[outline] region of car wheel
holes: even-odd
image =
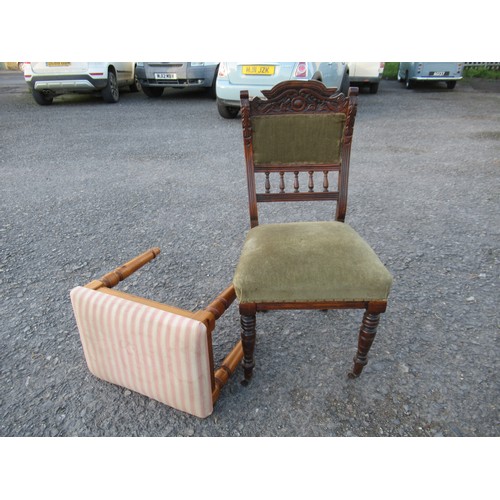
[[[223,104],[219,101],[217,101],[217,105],[218,111],[221,117],[228,119],[234,119],[238,115],[239,109],[238,107],[228,106],[227,106]]]
[[[411,81],[409,77],[409,73],[407,72],[406,71],[405,80],[405,87],[408,89],[412,89],[413,87],[412,81]]]
[[[129,86],[130,91],[133,92],[139,92],[141,89],[141,85],[139,81],[135,72],[134,70],[134,83]]]
[[[145,94],[147,96],[152,98],[156,98],[160,97],[163,93],[163,87],[146,87],[142,86],[142,90]]]
[[[46,94],[36,90],[33,90],[32,93],[34,100],[40,105],[48,105],[52,104],[53,100],[53,96]]]
[[[376,94],[378,91],[379,85],[378,81],[377,83],[371,83],[370,86],[370,93],[372,94]]]
[[[454,89],[456,85],[456,81],[448,81],[447,83],[446,81],[447,88],[451,90],[452,89]]]
[[[118,102],[119,98],[119,90],[116,75],[113,70],[108,70],[108,80],[107,85],[102,91],[102,96],[105,102],[114,103]]]

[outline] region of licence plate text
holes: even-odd
[[[165,80],[169,79],[173,80],[177,79],[177,75],[172,73],[155,73],[155,79],[160,79]]]
[[[251,65],[247,66],[243,66],[242,69],[242,73],[245,75],[274,75],[275,70],[275,66],[266,66],[254,65]]]
[[[448,76],[449,74],[449,72],[446,72],[443,71],[439,72],[430,72],[430,75],[433,76]]]
[[[46,66],[51,67],[57,67],[66,66],[70,66],[71,63],[69,62],[48,62],[47,61]]]

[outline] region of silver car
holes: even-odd
[[[212,97],[215,98],[215,83],[218,66],[218,62],[137,62],[136,74],[144,93],[149,97],[161,97],[165,88],[205,88]]]
[[[225,118],[236,118],[240,108],[240,90],[248,90],[250,97],[258,96],[262,97],[261,90],[270,89],[278,83],[287,80],[317,80],[322,82],[325,86],[330,88],[334,87],[347,94],[349,86],[349,71],[346,62],[261,62],[257,63],[239,62],[221,62],[219,68],[216,85],[216,95],[219,114]]]

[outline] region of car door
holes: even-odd
[[[115,67],[116,71],[117,78],[119,85],[126,84],[130,83],[133,79],[133,73],[134,63],[130,62],[115,62],[111,64]]]

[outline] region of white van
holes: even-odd
[[[215,99],[215,85],[218,68],[218,62],[137,62],[137,69],[136,67],[137,78],[141,85],[142,91],[149,97],[161,97],[165,88],[205,88],[211,97]]]
[[[350,86],[369,86],[370,90],[370,93],[374,94],[378,92],[379,83],[382,78],[385,62],[348,62],[349,70]]]

